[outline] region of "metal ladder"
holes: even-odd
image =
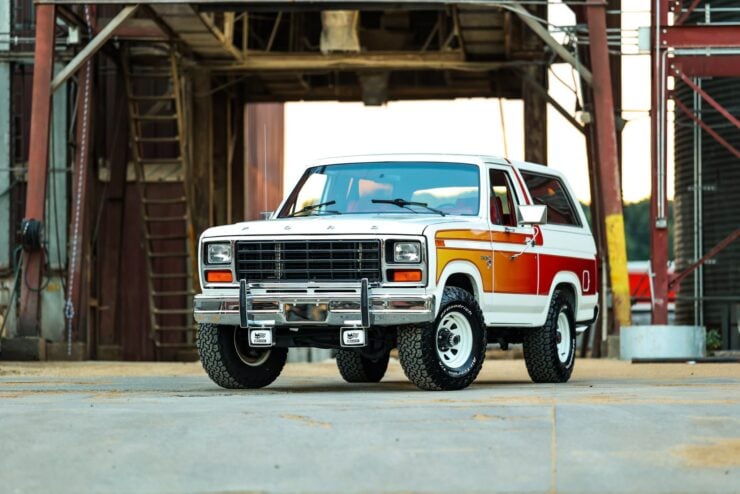
[[[162,348],[193,349],[195,340],[192,303],[195,283],[195,242],[185,177],[188,164],[184,124],[178,55],[171,45],[130,45],[123,46],[123,65],[128,104],[130,135],[134,175],[141,202],[140,207],[147,275],[150,322],[150,333],[160,358]]]

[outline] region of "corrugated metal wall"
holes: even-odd
[[[740,162],[726,149],[683,114],[677,112],[675,146],[676,164],[675,187],[676,257],[677,273],[696,260],[740,226]],[[728,302],[710,299],[718,297],[740,296],[740,243],[736,242],[702,268],[682,282],[678,296],[703,296],[707,298],[702,307],[702,302],[682,299],[677,302],[677,322],[687,324],[702,323],[709,328],[721,328]],[[731,123],[684,84],[680,83],[676,86],[675,96],[736,148],[740,148],[740,134]],[[736,117],[740,117],[740,78],[696,79],[697,84]]]
[[[675,125],[675,233],[676,273],[680,271],[700,257],[740,226],[740,161],[683,113],[677,110]],[[740,298],[740,242],[736,242],[681,283],[676,309],[676,321],[680,324],[703,324],[709,329],[726,329],[732,309],[731,297]],[[675,96],[736,148],[740,148],[740,134],[732,124],[685,84],[678,80],[675,90]],[[740,78],[698,78],[694,81],[735,117],[740,117]],[[736,0],[705,0],[686,21],[686,25],[712,23],[740,22],[740,14]],[[683,0],[684,8],[688,7],[690,0]]]

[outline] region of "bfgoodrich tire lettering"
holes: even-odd
[[[274,347],[262,350],[250,350],[246,344],[246,331],[232,326],[219,326],[208,324],[201,324],[197,336],[197,348],[203,368],[211,379],[220,386],[231,389],[258,388],[266,386],[273,382],[279,375],[286,361],[287,355],[287,348],[278,348]],[[261,352],[270,352],[268,354],[257,355]],[[234,334],[238,331],[243,331],[243,334]],[[236,350],[239,344],[241,351]]]
[[[527,331],[524,336],[523,345],[524,356],[528,372],[533,382],[546,383],[560,383],[568,381],[574,368],[575,352],[575,322],[572,296],[566,291],[557,288],[553,294],[545,323],[543,327]]]
[[[386,352],[380,357],[376,359],[371,359],[363,356],[360,352],[346,349],[340,349],[337,353],[336,360],[338,368],[344,380],[350,383],[377,383],[383,378],[388,366],[390,351]]]
[[[439,314],[433,323],[418,326],[399,328],[398,335],[399,360],[407,377],[420,388],[427,390],[453,390],[462,389],[470,385],[478,375],[484,359],[487,341],[482,312],[474,298],[469,292],[460,288],[449,287],[444,290]]]

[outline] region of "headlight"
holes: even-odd
[[[396,242],[394,245],[394,263],[419,263],[421,259],[421,244],[418,242]]]
[[[227,243],[212,243],[207,245],[207,253],[206,264],[227,264],[232,262],[232,251],[231,244]]]

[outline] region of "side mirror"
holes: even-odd
[[[269,220],[272,216],[274,212],[275,211],[262,211],[261,213],[260,211],[261,219],[264,220]]]
[[[546,224],[547,222],[547,207],[544,205],[520,205],[516,207],[517,224],[521,226],[528,226]]]

